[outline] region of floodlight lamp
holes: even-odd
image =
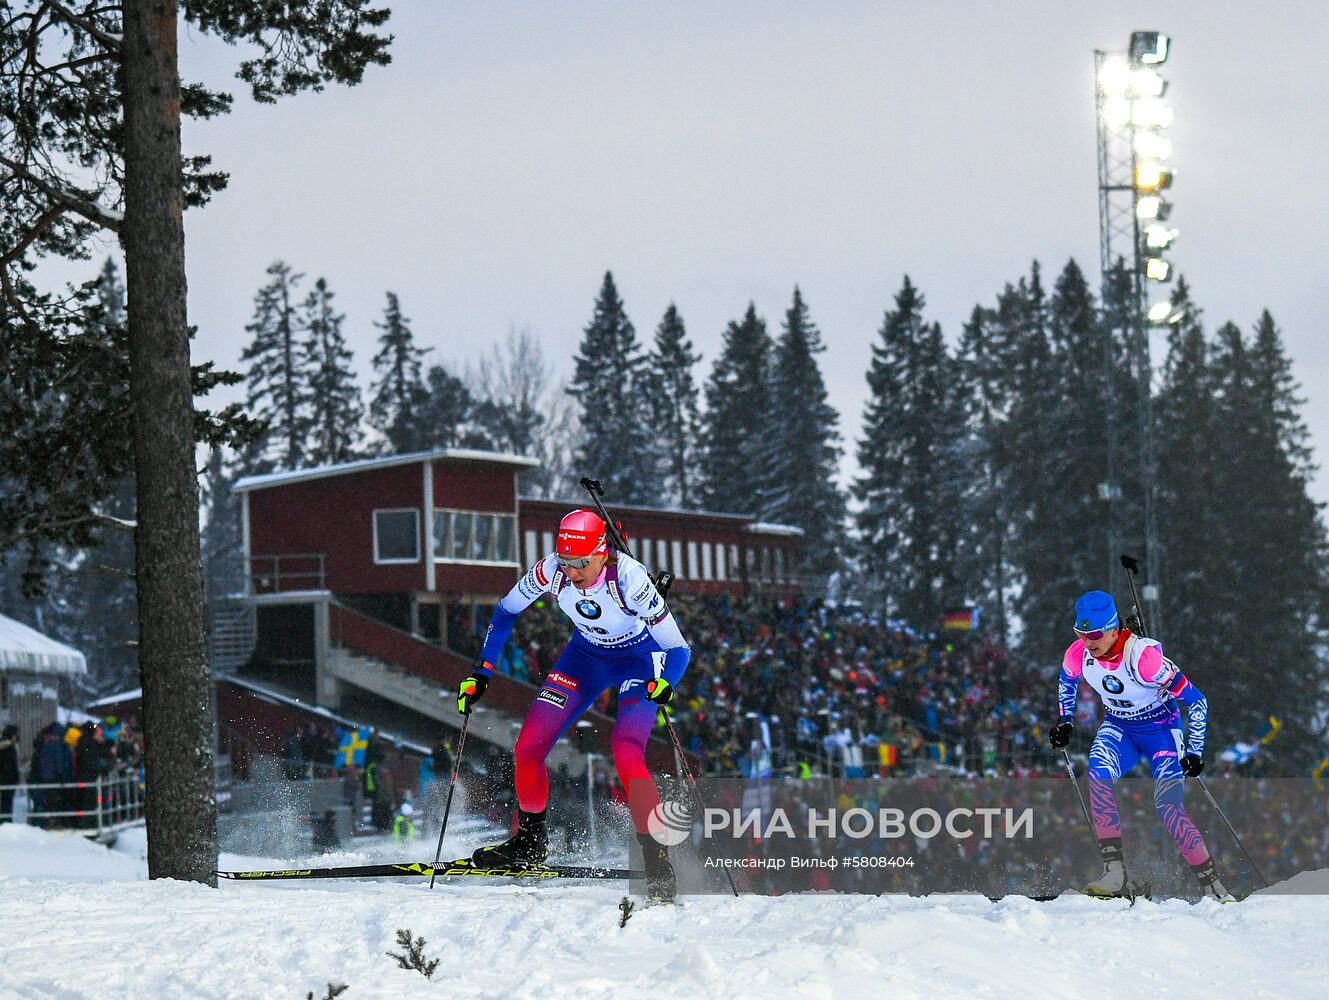
[[[1174,116],[1173,109],[1157,97],[1143,97],[1133,102],[1130,120],[1135,126],[1145,128],[1167,128],[1172,124]]]
[[[1160,250],[1169,248],[1178,234],[1178,229],[1170,229],[1158,223],[1152,223],[1144,228],[1145,243],[1149,249]]]
[[[1168,159],[1172,155],[1173,145],[1171,140],[1152,131],[1137,131],[1134,140],[1135,151],[1140,156],[1160,161]]]
[[[1142,97],[1161,97],[1167,89],[1167,83],[1154,69],[1144,68],[1130,73],[1129,84],[1131,91],[1136,95]]]
[[[1171,315],[1172,311],[1172,304],[1168,301],[1161,301],[1150,304],[1147,314],[1148,320],[1154,324],[1165,324]]]
[[[1129,52],[1131,64],[1148,66],[1162,64],[1168,58],[1170,43],[1169,36],[1156,32],[1135,32],[1131,35]]]
[[[1115,130],[1123,128],[1130,122],[1132,113],[1132,106],[1130,101],[1124,97],[1118,96],[1105,99],[1102,108],[1103,119],[1108,127]]]
[[[1166,221],[1172,204],[1155,195],[1146,195],[1138,198],[1135,204],[1136,218],[1144,221]]]
[[[1169,280],[1171,272],[1171,265],[1161,257],[1151,257],[1146,259],[1145,273],[1147,278],[1164,283]]]
[[[1150,160],[1143,160],[1136,166],[1136,186],[1138,190],[1153,191],[1162,190],[1170,187],[1172,180],[1172,172],[1156,161]]]
[[[1131,85],[1131,71],[1125,59],[1118,56],[1113,56],[1104,60],[1100,68],[1098,83],[1100,92],[1107,97],[1122,96]]]

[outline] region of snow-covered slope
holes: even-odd
[[[127,837],[109,851],[66,836],[4,825],[0,829],[0,998],[288,998],[323,997],[327,982],[350,984],[343,999],[419,997],[668,997],[729,997],[1054,998],[1298,998],[1324,995],[1329,897],[1259,896],[1229,907],[1180,901],[1128,904],[1073,898],[1042,904],[1015,899],[817,896],[689,898],[682,906],[640,909],[621,930],[617,905],[623,891],[614,885],[440,885],[430,892],[425,883],[226,883],[218,891],[194,884],[143,880],[142,837]],[[427,938],[426,954],[443,958],[432,980],[399,967],[384,953],[395,950],[398,927]],[[225,857],[226,865],[247,866],[257,860]]]

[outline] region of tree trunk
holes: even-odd
[[[125,253],[138,506],[136,565],[146,757],[148,858],[149,875],[215,883],[217,840],[208,673],[206,668],[199,528],[199,497],[194,455],[193,410],[187,325],[176,0],[124,0],[123,84],[125,121],[125,217],[122,234]]]

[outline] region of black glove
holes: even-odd
[[[1188,777],[1198,777],[1202,772],[1204,768],[1203,758],[1196,754],[1191,753],[1187,753],[1180,759],[1180,768],[1184,775]]]
[[[672,699],[674,692],[672,685],[662,677],[649,680],[645,686],[647,699],[659,706],[667,705]]]
[[[477,672],[473,673],[461,682],[458,692],[457,705],[459,713],[466,715],[470,714],[475,703],[482,698],[490,679],[488,673]],[[482,661],[477,661],[477,668],[481,666],[488,666]]]
[[[1061,721],[1050,729],[1049,739],[1050,745],[1056,749],[1063,749],[1068,746],[1074,732],[1074,727],[1071,721],[1066,717],[1062,717]]]

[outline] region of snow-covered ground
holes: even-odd
[[[693,897],[680,906],[639,910],[621,930],[617,905],[623,889],[610,884],[516,886],[387,882],[224,883],[218,890],[191,883],[146,880],[142,831],[130,832],[110,851],[72,836],[5,824],[0,833],[0,997],[137,1000],[152,998],[323,998],[328,983],[350,985],[343,999],[420,997],[587,998],[604,996],[682,998],[700,997],[1024,998],[1300,998],[1326,995],[1329,896],[1259,896],[1229,907],[1180,901],[1123,903],[1069,897],[1051,903],[944,896],[926,898],[811,895],[770,898]],[[431,981],[389,959],[399,927],[427,939],[426,954],[443,959]],[[223,855],[223,867],[269,867],[274,860]],[[353,863],[366,855],[346,853],[326,863]]]

